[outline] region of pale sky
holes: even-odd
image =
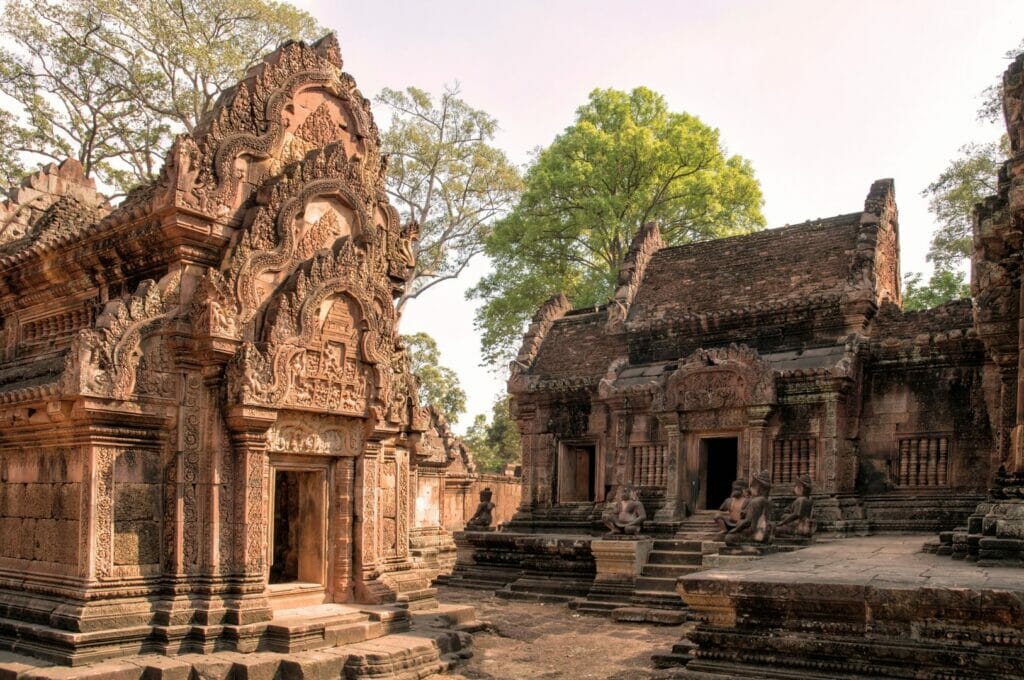
[[[1003,54],[1024,39],[1024,0],[930,0],[654,1],[461,1],[297,1],[339,36],[345,68],[371,99],[381,88],[413,85],[437,93],[445,83],[461,82],[463,99],[496,117],[502,128],[496,143],[516,162],[525,164],[532,149],[545,146],[572,121],[574,112],[593,88],[647,86],[664,95],[673,111],[688,111],[719,130],[729,151],[749,158],[763,187],[768,227],[860,210],[870,184],[877,178],[894,177],[899,205],[903,272],[928,270],[924,256],[935,224],[920,193],[966,142],[994,140],[1000,131],[975,120],[981,92],[1007,67]],[[410,304],[401,325],[404,334],[424,330],[438,339],[444,363],[457,371],[469,397],[469,411],[455,428],[461,431],[503,391],[505,377],[480,367],[479,343],[473,327],[474,306],[463,295],[489,267],[483,258],[457,281],[441,285]],[[378,123],[387,124],[386,111],[377,112]]]

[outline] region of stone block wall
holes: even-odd
[[[115,566],[137,566],[143,568],[160,563],[161,510],[161,480],[159,454],[154,451],[124,451],[116,457],[114,466],[113,511],[114,528],[113,547],[113,561]]]
[[[80,523],[83,501],[82,465],[79,451],[71,448],[51,449],[26,448],[0,453],[0,565],[13,569],[26,569],[46,573],[70,574],[77,572]]]
[[[518,477],[494,474],[480,474],[469,477],[469,484],[462,489],[456,489],[449,487],[444,495],[444,503],[443,514],[444,528],[450,531],[458,531],[464,529],[466,521],[473,516],[479,503],[479,494],[485,488],[490,488],[493,493],[492,500],[495,505],[493,515],[495,527],[510,520],[520,505],[522,494],[522,480]]]

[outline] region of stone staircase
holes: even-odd
[[[651,550],[632,588],[613,583],[605,584],[596,582],[586,598],[574,603],[574,608],[583,613],[610,615],[615,621],[677,624],[685,621],[685,606],[676,591],[676,581],[678,577],[704,569],[705,556],[717,552],[722,545],[714,520],[715,512],[701,512],[690,517],[681,523],[678,533],[671,537],[655,538]]]
[[[266,628],[266,646],[269,651],[287,653],[333,647],[375,639],[392,632],[403,632],[409,629],[409,616],[407,612],[383,607],[378,611],[366,611],[358,606],[335,604],[325,604],[279,611]]]
[[[704,542],[698,539],[682,538],[656,540],[636,582],[629,609],[655,609],[682,610],[684,606],[676,590],[676,581],[681,576],[701,570],[704,556],[703,548]],[[615,612],[612,617],[618,620],[633,620],[633,617],[644,616],[647,621],[651,613],[641,611]]]

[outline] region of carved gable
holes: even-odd
[[[756,351],[745,346],[731,345],[730,347],[696,351],[680,363],[679,367],[666,380],[665,393],[667,410],[690,411],[700,411],[774,404],[776,398],[773,372],[759,357]]]

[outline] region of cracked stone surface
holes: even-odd
[[[716,580],[727,581],[754,580],[765,583],[846,583],[877,587],[960,588],[1024,591],[1023,571],[1019,568],[1005,567],[982,568],[974,564],[920,551],[924,542],[934,537],[930,535],[883,535],[841,539],[819,543],[795,552],[775,554],[743,564],[701,572],[682,578],[683,582]]]
[[[459,666],[453,673],[435,676],[447,680],[521,680],[525,678],[560,680],[653,680],[679,677],[679,670],[656,670],[651,660],[651,654],[668,651],[683,635],[685,627],[622,624],[603,617],[580,615],[563,605],[500,600],[487,591],[442,588],[440,597],[446,602],[471,604],[476,607],[478,620],[490,622],[489,628],[474,635],[473,657]]]

